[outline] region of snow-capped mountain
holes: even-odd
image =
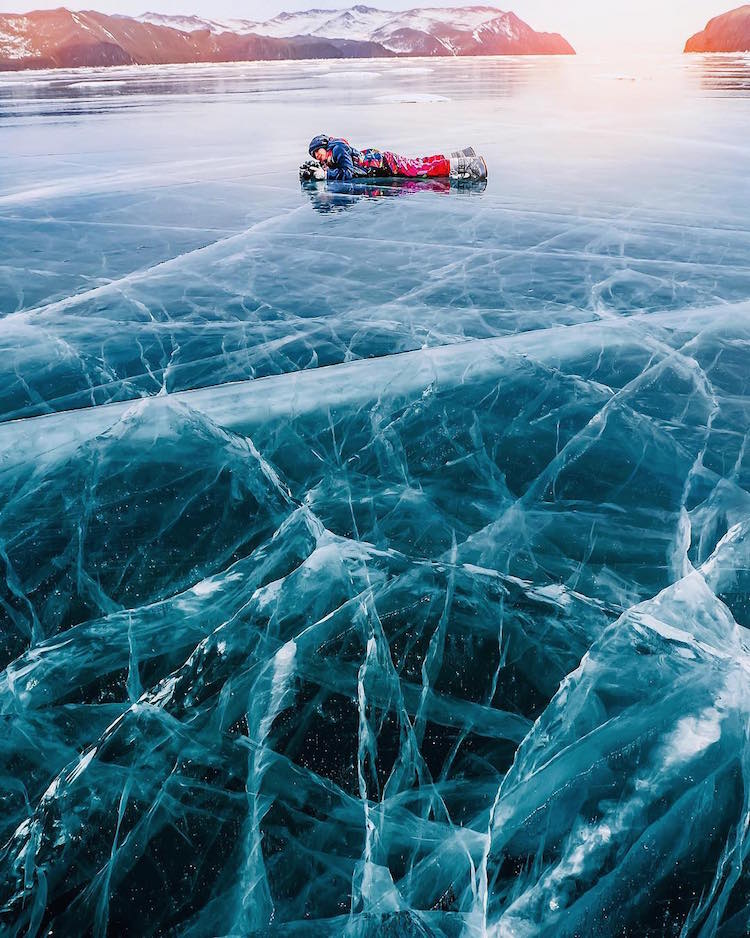
[[[266,21],[204,19],[197,17],[176,17],[149,12],[137,18],[142,22],[189,31],[208,30],[214,33],[229,31],[239,34],[256,34],[280,39],[303,36],[377,43],[395,54],[462,55],[499,54],[510,52],[525,53],[574,53],[572,47],[559,35],[536,32],[514,14],[488,6],[474,6],[458,8],[418,8],[400,12],[388,11],[358,4],[347,10],[316,9],[292,13],[282,13]]]
[[[390,57],[394,54],[376,43],[333,40],[312,36],[281,38],[236,32],[227,29],[213,30],[190,23],[191,29],[182,29],[123,16],[110,16],[94,12],[73,12],[62,8],[20,15],[0,13],[0,70],[19,70],[32,68],[95,67],[141,64],[165,64],[264,60]]]
[[[194,32],[207,30],[215,34],[223,32],[232,32],[239,35],[244,35],[258,32],[259,22],[241,19],[221,19],[204,18],[194,15],[176,15],[148,12],[132,18],[139,22],[162,27],[167,27],[185,32]]]
[[[0,13],[0,69],[240,61],[264,59],[290,59],[513,54],[575,54],[571,46],[558,34],[538,33],[512,13],[485,6],[450,9],[423,8],[396,13],[359,5],[347,10],[314,10],[296,13],[283,13],[267,21],[221,20],[148,13],[136,18],[92,12],[72,12],[63,8],[20,15]]]
[[[263,34],[284,37],[299,34],[301,26],[304,33],[318,36],[377,41],[376,36],[387,45],[389,37],[406,29],[434,36],[446,35],[458,30],[471,32],[508,14],[494,7],[480,6],[451,9],[439,8],[420,8],[400,12],[386,11],[360,5],[344,11],[328,10],[317,10],[304,13],[282,14],[257,26],[257,31]]]

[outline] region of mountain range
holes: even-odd
[[[60,9],[22,14],[0,14],[0,70],[40,68],[289,59],[520,54],[575,54],[573,47],[559,34],[537,32],[513,13],[486,6],[445,9],[420,8],[398,13],[359,5],[347,10],[317,10],[281,14],[267,21],[226,20],[148,13],[135,17]]]
[[[573,53],[573,49],[560,36],[536,32],[513,13],[486,6],[476,6],[453,9],[420,8],[397,12],[359,5],[347,10],[314,10],[292,13],[282,13],[267,21],[229,20],[221,21],[191,17],[177,17],[148,13],[138,17],[138,21],[168,26],[190,32],[207,29],[213,33],[228,31],[242,35],[250,33],[282,39],[301,36],[375,43],[394,54],[409,55],[467,55],[517,53]]]
[[[710,20],[705,29],[690,38],[685,47],[685,52],[735,52],[750,51],[750,3]]]

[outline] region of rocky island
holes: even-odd
[[[735,52],[750,51],[750,3],[710,20],[705,29],[691,37],[687,42],[684,51],[688,53],[723,52]]]

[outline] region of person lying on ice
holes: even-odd
[[[317,135],[310,143],[308,151],[311,157],[319,163],[321,167],[311,167],[309,178],[333,181],[346,181],[363,177],[388,178],[421,178],[450,177],[457,180],[469,181],[487,179],[487,167],[484,158],[476,155],[472,147],[453,153],[448,156],[441,155],[413,158],[407,158],[388,151],[372,149],[357,150],[342,138],[333,138],[326,135]]]

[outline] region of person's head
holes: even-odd
[[[327,162],[327,157],[330,138],[326,135],[318,135],[311,140],[308,150],[311,157],[322,163]]]

